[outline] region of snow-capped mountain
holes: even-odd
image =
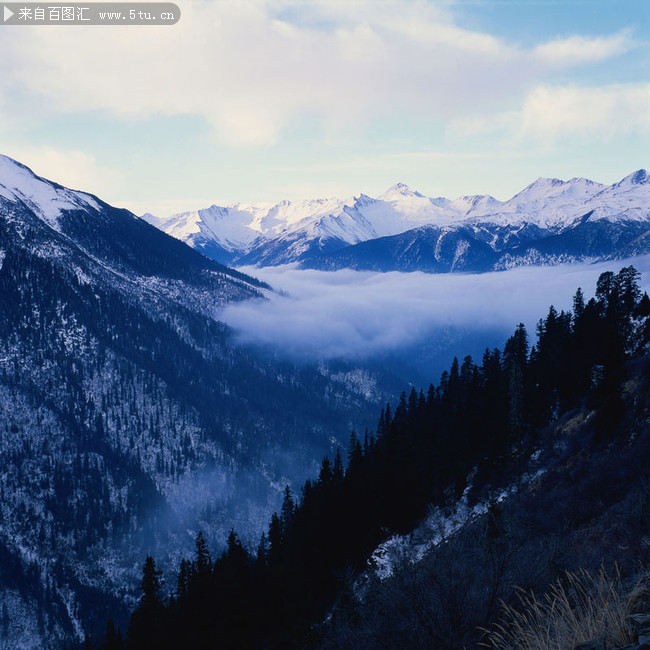
[[[152,292],[161,292],[169,299],[186,307],[198,308],[201,304],[206,311],[214,313],[215,308],[228,302],[261,295],[268,287],[257,280],[209,260],[162,233],[126,210],[116,209],[91,195],[69,189],[37,176],[25,166],[5,156],[0,156],[0,215],[6,241],[4,255],[13,245],[28,250],[30,254],[45,258],[74,271],[86,283],[105,282],[128,292],[132,298],[154,303],[160,298],[151,299]]]
[[[96,638],[106,630],[106,610],[96,607],[99,601],[118,615],[135,601],[143,556],[154,551],[164,566],[176,568],[177,555],[191,548],[196,530],[203,529],[217,544],[235,522],[244,535],[266,520],[286,482],[302,480],[316,458],[331,452],[332,441],[361,417],[375,417],[376,403],[387,395],[385,376],[368,373],[374,391],[364,392],[348,379],[353,369],[342,362],[335,366],[297,366],[237,346],[228,327],[218,321],[219,307],[234,301],[261,297],[271,289],[255,279],[216,263],[127,211],[114,208],[97,198],[47,181],[11,159],[0,156],[0,494],[0,648],[72,647],[91,631]]]
[[[441,206],[438,202],[410,189],[400,182],[375,199],[362,194],[345,200],[333,199],[306,200],[297,202],[285,201],[275,205],[252,205],[238,204],[226,207],[213,206],[205,210],[179,214],[163,220],[147,213],[142,217],[165,232],[186,242],[218,260],[246,264],[272,265],[296,261],[379,237],[394,235],[416,227],[432,223],[447,225],[460,215],[464,206],[454,207],[447,201]]]
[[[502,202],[489,195],[463,196],[453,200],[442,197],[430,198],[400,182],[376,198],[361,195],[344,200],[331,199],[318,201],[284,202],[274,206],[250,206],[239,204],[223,208],[216,207],[163,219],[145,215],[146,220],[218,260],[240,265],[250,264],[264,266],[298,261],[302,266],[331,269],[345,267],[385,270],[425,270],[437,272],[459,270],[481,271],[521,264],[533,264],[622,255],[650,223],[650,187],[647,172],[639,170],[610,187],[581,177],[568,180],[539,178],[507,201]],[[562,240],[541,241],[565,234]]]
[[[0,197],[3,203],[23,204],[29,208],[48,225],[57,231],[61,230],[59,218],[67,211],[86,210],[100,211],[101,209],[96,200],[90,195],[69,190],[36,176],[30,169],[8,157],[0,154]]]

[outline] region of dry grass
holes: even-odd
[[[583,570],[576,573],[567,573],[565,580],[558,580],[543,597],[539,598],[534,594],[521,591],[518,595],[519,603],[516,607],[504,606],[502,619],[492,630],[486,631],[486,640],[481,646],[502,650],[512,649],[525,650],[573,650],[577,644],[593,641],[605,642],[606,647],[624,646],[633,640],[627,623],[627,617],[648,594],[647,580],[640,580],[631,592],[624,588],[618,570],[613,577],[602,569],[596,574]]]

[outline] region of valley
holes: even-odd
[[[39,177],[18,162],[0,157],[0,344],[1,472],[0,550],[3,554],[1,635],[6,647],[63,646],[89,638],[102,640],[109,619],[125,634],[137,602],[143,557],[152,556],[166,576],[172,576],[191,553],[200,532],[218,559],[223,551],[252,553],[273,512],[287,506],[288,493],[297,512],[309,507],[301,484],[323,474],[322,458],[331,458],[340,481],[352,461],[339,456],[352,439],[365,440],[364,455],[384,454],[375,444],[392,425],[388,410],[407,386],[412,396],[441,376],[444,388],[453,358],[485,358],[477,376],[487,372],[493,350],[503,345],[515,321],[534,331],[542,304],[569,310],[576,286],[590,286],[620,268],[620,260],[601,260],[596,263],[521,266],[508,270],[451,274],[344,269],[326,272],[292,265],[230,269],[126,211]],[[447,489],[452,482],[461,491],[479,448],[473,443],[460,455],[451,447],[434,494],[421,494],[397,519],[376,524],[384,531],[407,533],[423,515],[426,501],[453,508]],[[374,528],[358,551],[339,549],[341,559],[353,552],[355,570],[386,535]],[[304,612],[313,618],[339,591],[320,568],[323,592]],[[650,258],[640,255],[624,263],[638,266],[637,291],[650,287]],[[399,481],[380,499],[385,503],[420,487]],[[592,239],[582,240],[572,229],[580,259],[591,258]],[[633,196],[646,196],[639,174],[627,180]],[[176,593],[171,578],[160,594],[165,600]],[[639,207],[634,222],[640,231],[645,227]],[[471,205],[493,206],[493,201],[468,201]],[[319,563],[331,563],[325,550]]]

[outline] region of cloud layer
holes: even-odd
[[[293,358],[315,360],[342,357],[352,359],[397,352],[408,347],[435,343],[436,337],[447,336],[450,330],[458,329],[464,332],[501,331],[509,335],[520,321],[525,323],[533,339],[536,324],[552,303],[558,309],[570,309],[576,288],[580,285],[587,296],[592,296],[598,275],[605,270],[617,271],[626,263],[617,261],[603,264],[514,269],[510,271],[477,275],[406,273],[375,273],[346,270],[334,272],[302,271],[287,267],[246,270],[285,292],[266,301],[249,301],[228,307],[221,317],[233,327],[242,343],[272,346],[277,352]],[[650,256],[634,259],[634,265],[642,272],[644,289],[650,288]]]
[[[547,72],[600,61],[625,52],[633,45],[627,31],[603,37],[574,36],[526,49],[486,33],[459,27],[450,11],[428,2],[373,2],[366,0],[352,3],[268,1],[252,0],[245,2],[181,2],[182,19],[175,27],[98,27],[16,30],[3,34],[2,53],[11,64],[0,82],[0,93],[18,89],[42,104],[44,109],[67,112],[100,111],[128,119],[160,115],[194,115],[206,119],[222,142],[239,145],[262,145],[276,142],[282,131],[298,119],[316,120],[322,127],[335,133],[367,122],[372,117],[397,115],[445,119],[489,108],[521,94]]]

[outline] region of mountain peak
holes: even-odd
[[[466,195],[459,197],[458,201],[463,201],[475,205],[482,202],[496,202],[496,199],[490,195],[486,194],[482,194],[480,195]]]
[[[561,179],[555,178],[540,177],[524,189],[524,191],[528,189],[536,188],[540,188],[555,187],[566,184]]]
[[[615,187],[650,184],[650,177],[645,169],[640,169],[625,177],[619,182],[615,184]]]
[[[582,177],[574,177],[567,181],[570,184],[596,185],[600,185],[600,183],[596,183],[596,182],[586,178]]]
[[[374,203],[376,200],[369,196],[363,193],[360,193],[359,196],[354,198],[354,204],[358,206],[365,206]]]
[[[3,169],[5,167],[17,167],[25,169],[29,169],[26,166],[18,162],[12,158],[3,154],[0,154],[0,169]]]
[[[378,198],[382,200],[394,200],[400,197],[424,197],[421,193],[413,190],[406,184],[398,182],[387,190]]]
[[[31,169],[6,155],[0,154],[0,185],[10,190],[15,189],[19,189],[26,184],[39,179]]]
[[[29,206],[38,216],[50,226],[58,231],[59,225],[59,218],[62,212],[81,208],[85,210],[89,207],[97,211],[100,209],[95,199],[90,195],[72,190],[38,176],[31,169],[9,157],[0,154],[0,199],[4,199],[13,203],[22,202]]]

